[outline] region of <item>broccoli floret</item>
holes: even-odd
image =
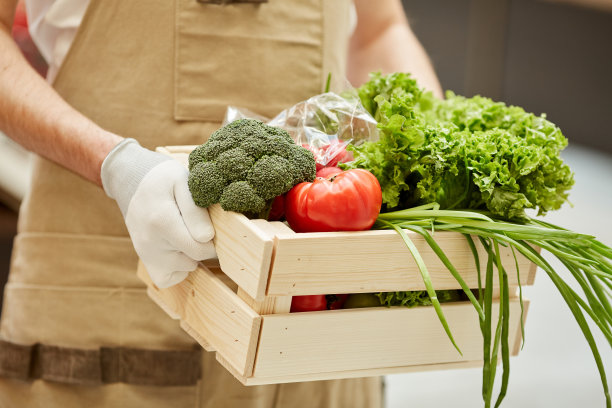
[[[277,196],[281,195],[290,189],[294,184],[294,175],[292,166],[288,160],[279,156],[274,155],[272,156],[265,156],[256,162],[250,170],[246,180],[260,195],[265,200],[273,199]]]
[[[295,170],[294,175],[294,185],[304,181],[310,181],[315,179],[316,175],[316,167],[312,168],[313,155],[311,151],[295,144],[292,148],[292,153],[289,160]]]
[[[204,145],[201,145],[197,147],[189,154],[188,161],[188,168],[190,172],[193,169],[196,164],[206,161],[204,152],[205,152]]]
[[[281,128],[271,127],[273,126],[268,126],[268,131],[273,135],[279,136],[283,138],[289,142],[290,143],[294,143],[293,139],[291,137],[288,132]]]
[[[255,160],[239,147],[225,151],[218,156],[216,161],[215,161],[220,171],[226,179],[231,181],[244,180],[248,173],[255,163]]]
[[[189,156],[189,188],[196,204],[203,207],[219,202],[225,210],[235,211],[251,215],[262,215],[271,204],[274,198],[285,193],[298,182],[314,180],[316,172],[315,161],[311,152],[297,145],[285,130],[269,126],[257,120],[242,119],[233,122],[215,131],[206,143],[196,148]]]
[[[221,205],[225,210],[246,213],[258,213],[262,211],[266,205],[266,202],[262,199],[251,185],[246,181],[238,181],[228,185],[223,191],[219,201]]]
[[[227,183],[227,181],[219,169],[216,162],[201,162],[194,165],[190,172],[188,180],[188,185],[195,203],[199,206],[203,207],[207,207],[218,202]]]

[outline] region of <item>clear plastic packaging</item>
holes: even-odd
[[[268,124],[286,129],[297,143],[311,150],[315,156],[318,168],[335,166],[340,162],[346,162],[352,160],[352,154],[345,149],[348,144],[358,145],[366,141],[374,141],[378,139],[378,133],[377,124],[373,117],[367,112],[354,92],[347,91],[340,94],[329,92],[314,96],[283,111],[270,120],[245,109],[228,106],[224,120],[224,124],[243,118],[259,119]]]

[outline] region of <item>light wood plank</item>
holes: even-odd
[[[455,339],[463,353],[463,357],[455,350],[446,335],[432,307],[406,308],[375,308],[301,313],[263,316],[260,339],[253,377],[276,377],[345,371],[374,369],[465,361],[480,360],[482,353],[482,339],[477,315],[469,301],[443,305],[444,312]],[[511,299],[510,333],[515,333],[519,329],[520,306],[517,299]],[[516,341],[513,334],[510,339]]]
[[[284,313],[288,313],[290,312],[292,296],[281,296],[277,297],[273,296],[266,296],[263,301],[257,301],[249,296],[247,293],[240,288],[238,288],[237,295],[257,313],[261,315]]]
[[[188,157],[190,153],[197,145],[190,146],[189,144],[184,146],[167,146],[157,147],[156,151],[173,157],[176,160],[180,161],[186,168],[188,165]]]
[[[180,321],[180,327],[188,334],[193,338],[208,352],[213,352],[215,351],[212,345],[206,340],[194,329],[188,324],[184,321]]]
[[[149,295],[165,310],[180,318],[181,322],[186,326],[196,340],[222,354],[235,370],[245,376],[251,376],[262,318],[256,313],[229,288],[212,272],[201,265],[182,282],[169,288],[161,289],[156,287],[151,281],[144,267],[140,264],[138,275],[147,284]]]
[[[261,315],[277,313],[289,313],[290,311],[292,296],[266,296],[263,301],[258,301],[254,299],[247,293],[239,287],[237,295],[253,308],[253,310]],[[266,234],[270,239],[275,240],[277,234],[296,234],[287,226],[281,222],[271,222],[261,219],[250,220],[262,233]],[[275,247],[273,247],[271,259],[271,267],[275,256]]]
[[[237,376],[236,378],[245,385],[249,386],[271,384],[300,382],[326,380],[354,378],[371,377],[396,374],[416,372],[435,371],[481,367],[483,361],[464,361],[458,362],[435,364],[426,364],[414,366],[396,367],[388,367],[376,369],[357,370],[297,375],[291,375],[275,377],[245,377]]]
[[[273,263],[271,269],[267,293],[272,296],[341,293],[355,293],[425,289],[421,275],[410,252],[401,238],[395,231],[383,230],[354,232],[310,233],[285,234],[277,236]],[[478,279],[473,257],[465,238],[459,233],[439,231],[434,234],[436,241],[471,288],[478,288]],[[436,289],[459,289],[459,285],[419,233],[407,232],[423,257]],[[521,254],[517,254],[522,285],[533,284],[536,267]],[[510,286],[518,283],[514,258],[510,249],[501,247],[502,262],[508,273]],[[481,245],[477,243],[482,271],[486,266],[486,255]],[[496,276],[493,285],[498,286]]]
[[[224,211],[219,205],[215,204],[209,208],[209,213],[215,229],[215,247],[221,268],[234,282],[253,298],[263,302],[265,294],[274,244],[273,239],[263,232],[254,224],[242,214]]]

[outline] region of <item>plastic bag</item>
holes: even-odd
[[[363,108],[357,95],[353,92],[346,91],[341,94],[330,92],[314,96],[283,111],[270,120],[245,109],[228,106],[224,122],[226,124],[238,119],[247,118],[258,119],[272,126],[281,127],[288,131],[296,142],[312,151],[317,162],[317,168],[336,166],[338,163],[352,160],[352,155],[345,147],[350,143],[358,145],[366,141],[374,141],[378,139],[377,121]]]

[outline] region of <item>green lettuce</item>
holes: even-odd
[[[376,294],[382,305],[389,306],[403,306],[407,307],[424,306],[432,305],[432,302],[427,292],[427,291],[400,291],[396,292],[382,292]],[[440,303],[442,303],[465,300],[462,290],[440,290],[435,292]]]
[[[567,140],[558,128],[543,115],[537,116],[520,108],[478,96],[467,98],[448,92],[444,101],[420,90],[415,80],[403,72],[385,76],[373,74],[370,81],[359,88],[358,93],[363,105],[379,121],[380,137],[377,142],[368,142],[354,149],[355,160],[345,167],[367,169],[377,177],[382,187],[384,210],[395,210],[437,201],[442,209],[465,208],[487,210],[494,214],[507,219],[524,217],[524,209],[537,209],[539,215],[559,208],[567,200],[568,192],[574,182],[572,172],[560,157],[560,153],[567,145]]]

